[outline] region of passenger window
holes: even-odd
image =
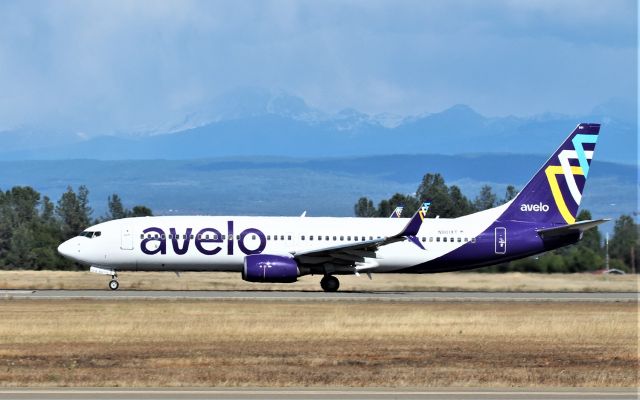
[[[426,237],[422,237],[422,242],[426,242]]]
[[[364,241],[366,240],[365,236],[362,236],[361,240]]]
[[[347,236],[347,241],[350,241],[351,240],[351,236]]]
[[[328,241],[330,240],[329,236],[325,236],[325,240]]]
[[[333,236],[333,241],[336,241],[337,239],[337,237],[335,236]]]
[[[194,239],[194,235],[192,235],[194,234],[190,235],[190,239],[193,240]]]
[[[281,235],[280,238],[280,240],[284,240],[284,235]]]
[[[429,242],[433,242],[433,237],[429,237]]]
[[[313,235],[310,235],[309,238],[310,241],[314,240],[313,239]]]
[[[344,236],[340,236],[340,241],[343,241],[344,240]]]
[[[274,235],[274,240],[278,240],[278,235]]]
[[[222,235],[221,237],[223,241],[224,240],[226,239],[226,235]]]
[[[252,235],[252,240],[256,240],[256,235]]]
[[[144,234],[141,234],[140,237],[142,239],[144,239]]]
[[[301,236],[301,240],[305,240],[305,236],[303,236],[305,235]]]
[[[240,235],[236,235],[236,239],[239,240],[240,240]]]
[[[465,244],[467,241],[468,243],[468,239],[466,236],[464,239]]]
[[[321,241],[322,240],[322,236],[320,235],[318,235],[318,240]]]
[[[373,240],[373,236],[369,236],[369,240]]]
[[[267,235],[267,240],[271,240],[271,235]],[[255,235],[252,236],[255,238]]]
[[[447,242],[447,237],[443,237],[443,242]]]
[[[289,235],[288,234],[288,239],[286,240],[291,240],[291,236]]]
[[[440,242],[440,237],[436,237],[436,242]]]
[[[455,241],[453,237],[451,237],[450,240],[452,242],[454,242]]]
[[[459,236],[457,239],[457,242],[461,242],[461,238]]]
[[[476,238],[471,238],[471,242],[474,243],[476,242]]]

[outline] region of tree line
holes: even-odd
[[[55,203],[48,197],[27,186],[17,186],[7,191],[0,190],[0,269],[78,269],[76,264],[60,256],[57,252],[58,245],[92,225],[113,219],[152,215],[152,210],[144,205],[137,205],[130,209],[126,208],[117,193],[107,197],[108,210],[105,215],[95,218],[89,203],[89,191],[86,186],[79,186],[76,191],[70,186]],[[426,174],[414,195],[394,194],[391,198],[382,200],[376,207],[371,200],[365,197],[359,199],[354,208],[356,215],[362,217],[388,217],[397,206],[404,205],[403,217],[411,216],[425,200],[430,199],[432,203],[429,213],[445,218],[453,218],[497,206],[514,198],[518,191],[512,186],[508,186],[503,197],[498,197],[490,186],[485,185],[474,199],[467,198],[456,185],[447,186],[441,174]],[[583,239],[578,244],[545,253],[541,255],[482,269],[488,271],[576,272],[599,269],[605,265],[604,244],[598,228],[585,232]],[[609,243],[610,267],[630,271],[637,271],[637,256],[640,251],[638,227],[631,215],[622,215],[615,222],[613,234]],[[581,210],[577,220],[592,219],[588,210]]]
[[[76,192],[69,186],[55,204],[48,196],[43,196],[31,187],[25,186],[18,186],[6,191],[0,190],[0,269],[77,269],[74,263],[60,256],[57,252],[58,245],[68,239],[75,236],[89,226],[102,222],[118,218],[153,215],[151,209],[145,206],[136,206],[129,210],[123,206],[121,199],[116,193],[108,197],[108,211],[106,215],[96,218],[92,217],[93,211],[89,204],[89,191],[86,186],[79,186]]]
[[[508,185],[502,198],[495,194],[491,186],[483,185],[477,197],[470,199],[464,195],[457,185],[448,186],[441,175],[428,173],[423,178],[415,193],[410,195],[398,193],[380,201],[377,206],[368,197],[361,197],[354,206],[354,214],[359,217],[375,217],[388,218],[396,207],[403,206],[402,217],[411,217],[425,200],[431,201],[429,215],[445,218],[454,218],[491,208],[507,202],[514,198],[518,193],[514,185]],[[605,243],[597,227],[585,232],[582,240],[576,244],[532,257],[484,268],[480,271],[495,272],[519,271],[526,272],[561,272],[566,273],[588,271],[602,269],[605,265]],[[639,227],[631,215],[622,215],[615,222],[613,233],[609,243],[610,268],[616,268],[629,272],[637,272],[637,256],[640,250]],[[589,210],[581,210],[576,219],[579,221],[593,219]]]

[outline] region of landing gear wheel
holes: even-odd
[[[322,279],[320,283],[322,288],[325,292],[336,292],[339,288],[340,284],[338,278],[335,277],[331,275],[325,275]]]
[[[117,280],[114,279],[109,282],[109,288],[112,290],[117,290],[119,286],[119,284]]]

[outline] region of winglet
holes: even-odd
[[[410,236],[414,236],[418,234],[419,230],[431,204],[430,202],[424,202],[420,208],[416,212],[412,217],[405,227],[397,236],[403,236],[407,237]]]
[[[400,218],[404,207],[403,205],[400,205],[396,207],[392,213],[391,212],[390,218]]]

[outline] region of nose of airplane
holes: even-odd
[[[72,259],[76,259],[78,252],[78,247],[75,242],[74,239],[69,239],[58,246],[58,253],[65,257]]]

